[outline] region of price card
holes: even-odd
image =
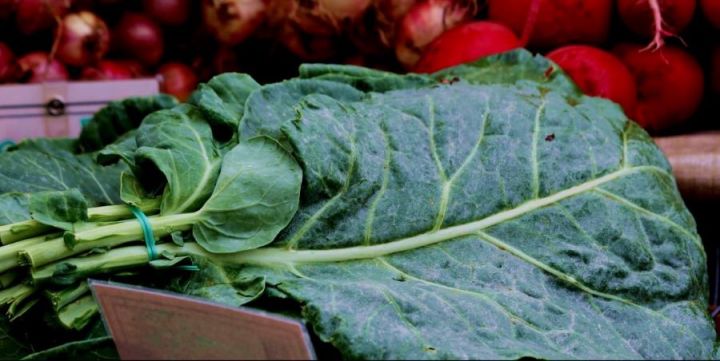
[[[105,324],[115,343],[121,358],[126,360],[143,359],[244,359],[265,360],[269,359],[306,360],[315,358],[306,328],[298,321],[247,308],[234,308],[176,294],[124,285],[92,280],[90,285],[100,306]]]

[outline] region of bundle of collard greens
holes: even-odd
[[[13,224],[0,229],[0,265],[9,317],[0,327],[0,356],[44,358],[79,355],[110,359],[116,355],[96,316],[97,310],[84,282],[89,275],[173,290],[236,306],[245,305],[301,315],[322,343],[328,343],[345,358],[493,358],[604,359],[675,358],[704,359],[716,356],[714,324],[707,313],[706,257],[693,220],[680,198],[666,159],[645,132],[609,101],[583,96],[560,70],[543,58],[519,50],[429,75],[399,75],[351,66],[303,65],[298,78],[262,86],[242,74],[223,74],[200,86],[186,105],[153,99],[154,106],[137,107],[141,100],[98,113],[91,130],[76,142],[36,140],[0,156],[0,224]],[[143,241],[142,229],[123,203],[137,206],[148,214],[158,243],[158,258],[151,261]],[[200,268],[197,272],[178,270],[177,265],[192,262]],[[144,119],[137,130],[128,131],[127,119]]]

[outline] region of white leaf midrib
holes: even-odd
[[[613,180],[641,171],[654,171],[665,172],[665,170],[652,166],[637,166],[629,168],[622,168],[616,171],[545,197],[531,200],[517,207],[471,222],[395,240],[381,244],[356,246],[324,250],[292,250],[285,248],[262,248],[228,256],[228,261],[235,262],[262,265],[272,265],[285,266],[295,264],[338,262],[363,259],[370,259],[412,250],[464,236],[471,235],[490,227],[532,212],[541,208],[594,189]]]

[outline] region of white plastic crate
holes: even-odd
[[[159,93],[159,85],[156,79],[144,79],[101,81],[48,82],[41,84],[13,84],[0,86],[0,148],[7,144],[29,138],[44,137],[74,137],[79,135],[84,121],[108,102],[132,96],[147,96]]]

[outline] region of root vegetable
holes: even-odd
[[[632,44],[619,44],[613,51],[628,68],[635,78],[638,92],[638,100],[633,119],[650,131],[660,132],[682,124],[690,118],[698,108],[703,94],[703,72],[699,64],[692,56],[682,49],[674,46],[666,46],[656,51],[643,51],[642,45]]]
[[[513,49],[520,46],[519,40],[509,28],[496,23],[485,21],[478,21],[461,25],[445,32],[432,42],[426,49],[421,59],[414,68],[414,72],[429,73],[451,66],[475,60],[479,58]]]
[[[569,75],[582,91],[587,95],[603,97],[612,100],[620,105],[628,115],[632,115],[637,101],[637,91],[634,77],[622,62],[612,54],[600,49],[591,46],[581,45],[572,45],[559,48],[546,55]]]
[[[444,32],[471,19],[476,10],[474,1],[452,0],[427,0],[414,5],[401,20],[395,43],[395,51],[398,61],[407,68],[411,68],[419,61],[423,51],[430,43]]]
[[[176,26],[181,25],[187,21],[189,17],[190,9],[191,4],[189,0],[144,0],[144,10],[147,15],[159,23],[165,25]]]
[[[647,47],[656,49],[664,45],[664,38],[670,36],[674,36],[688,25],[692,19],[696,5],[696,0],[618,0],[617,6],[620,17],[626,26],[632,31],[639,35],[647,36],[652,38],[652,42]]]
[[[220,42],[227,45],[234,45],[238,44],[247,38],[265,19],[267,3],[262,0],[204,0],[202,3],[202,14],[205,25],[211,34]]]
[[[572,43],[582,43],[599,44],[605,41],[609,32],[612,9],[612,0],[488,0],[488,16],[489,20],[501,23],[511,28],[516,34],[521,35],[522,44],[537,48],[548,49]]]
[[[158,77],[160,84],[161,91],[165,93],[173,95],[181,101],[185,101],[196,88],[199,80],[190,67],[181,63],[167,63],[160,67],[158,71]]]
[[[162,31],[159,26],[148,17],[138,13],[125,13],[116,27],[113,34],[113,40],[118,49],[128,56],[136,59],[146,66],[152,66],[158,63],[162,58],[164,51],[164,43]]]
[[[21,73],[21,81],[32,83],[37,83],[45,81],[60,81],[69,79],[69,74],[66,68],[62,63],[55,59],[50,62],[48,60],[48,54],[44,52],[34,52],[25,55],[18,60]]]
[[[69,14],[63,18],[62,22],[57,32],[58,41],[57,55],[60,60],[66,64],[80,67],[92,64],[98,61],[106,54],[109,49],[110,37],[109,31],[104,21],[94,14],[86,11]]]

